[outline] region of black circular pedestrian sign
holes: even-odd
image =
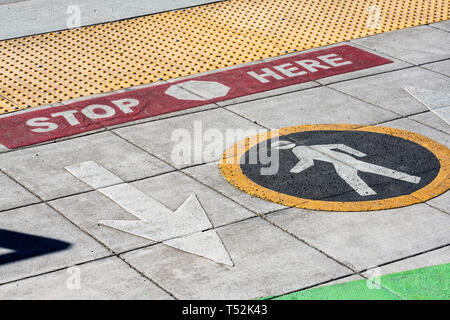
[[[359,211],[378,210],[405,206],[426,201],[450,189],[449,173],[450,149],[430,139],[412,132],[384,127],[349,125],[306,125],[280,129],[245,139],[226,151],[220,165],[221,172],[230,183],[249,194],[284,205],[317,210],[342,211]]]

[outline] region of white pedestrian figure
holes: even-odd
[[[289,171],[293,173],[299,173],[313,166],[315,160],[323,161],[333,164],[337,174],[361,196],[366,196],[378,194],[374,190],[367,185],[358,175],[358,171],[380,175],[407,182],[416,184],[420,182],[421,178],[416,176],[409,175],[398,171],[373,164],[365,162],[355,158],[351,155],[358,157],[365,157],[365,154],[346,145],[342,144],[330,144],[307,146],[298,146],[292,142],[280,140],[274,143],[272,148],[281,149],[290,149],[300,161]]]

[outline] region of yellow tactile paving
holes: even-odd
[[[2,113],[2,110],[15,111],[20,109],[19,107],[15,105],[11,102],[4,98],[0,97],[0,114]],[[3,112],[4,114],[5,112],[5,111]]]
[[[9,40],[0,42],[0,94],[23,108],[33,107],[171,78],[183,76],[280,55],[289,52],[298,51],[403,28],[450,19],[449,0],[236,0],[223,2],[99,25]],[[0,114],[16,110],[7,104],[0,106]]]

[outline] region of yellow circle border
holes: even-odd
[[[329,211],[370,211],[396,208],[424,202],[441,194],[450,189],[450,150],[444,146],[426,137],[410,131],[378,126],[367,126],[347,124],[318,124],[287,127],[262,133],[242,140],[226,150],[223,154],[219,167],[222,174],[232,185],[249,194],[279,204],[290,207],[297,207],[307,209]],[[417,143],[433,153],[440,162],[440,171],[432,182],[420,189],[410,194],[386,199],[365,201],[349,202],[326,201],[305,199],[277,192],[259,185],[248,178],[242,171],[240,165],[240,158],[252,147],[266,140],[298,132],[315,131],[319,130],[342,131],[361,131],[387,134]]]

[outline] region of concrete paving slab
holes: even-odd
[[[222,109],[212,110],[146,123],[114,130],[114,132],[154,155],[170,163],[178,168],[183,168],[192,165],[215,161],[220,159],[224,150],[236,142],[250,135],[256,135],[263,128],[249,121]],[[235,138],[237,130],[243,132]],[[233,139],[227,139],[227,131]]]
[[[448,246],[443,248],[435,250],[422,254],[379,267],[375,270],[371,269],[361,274],[368,277],[371,276],[375,276],[375,272],[378,275],[382,275],[400,272],[442,264],[449,263],[450,259],[450,247]]]
[[[6,210],[17,207],[31,204],[40,202],[40,199],[38,198],[21,186],[4,174],[0,172],[0,212]]]
[[[147,177],[172,170],[171,167],[109,132],[106,132],[63,141],[56,144],[49,144],[0,154],[0,168],[38,195],[47,200],[93,189],[71,175],[64,167],[91,160],[95,161],[116,174],[124,180],[129,181]]]
[[[172,300],[172,297],[147,279],[143,277],[121,260],[115,257],[111,257],[50,273],[43,275],[14,282],[0,286],[0,299],[17,300],[75,300],[105,300],[117,299],[150,300]]]
[[[402,208],[370,212],[336,213],[320,212],[294,208],[267,215],[268,219],[289,232],[294,234],[341,262],[357,270],[361,270],[402,258],[447,244],[449,240],[448,232],[450,225],[450,217],[443,213],[424,204],[421,204]]]
[[[394,31],[351,41],[353,43],[360,45],[405,61],[416,65],[435,61],[443,59],[450,58],[450,35],[448,32],[427,26],[418,26]]]
[[[183,171],[197,180],[209,186],[218,192],[230,198],[246,208],[259,214],[263,214],[285,208],[287,207],[255,197],[234,187],[224,178],[219,169],[218,162],[214,162],[203,165],[191,167],[183,170]]]
[[[447,192],[443,194],[428,201],[427,203],[432,206],[440,210],[449,214],[450,214],[450,192]]]
[[[249,102],[227,107],[231,111],[241,115],[250,120],[269,128],[278,128],[305,124],[328,123],[373,124],[398,117],[390,112],[368,104],[331,89],[324,87],[320,87],[269,98],[261,100]]]
[[[36,256],[32,258],[15,261],[0,265],[0,283],[8,282],[66,267],[88,261],[100,258],[105,257],[111,254],[111,252],[76,227],[44,203],[3,212],[0,215],[0,226],[5,230],[34,235],[66,242],[71,245],[64,250],[45,255]],[[27,247],[22,250],[40,250],[43,248],[31,248]]]
[[[405,87],[413,87],[438,91],[447,91],[450,86],[450,79],[446,76],[416,67],[418,68],[409,68],[405,70],[400,70],[387,73],[330,85],[331,87],[340,91],[401,115],[408,115],[429,110],[427,107],[418,101],[405,90]]]
[[[210,0],[182,0],[160,1],[162,0],[145,1],[95,0],[97,1],[83,0],[34,0],[30,1],[9,1],[5,3],[1,3],[0,18],[3,22],[0,34],[0,39],[5,39],[65,29],[71,26],[71,19],[76,22],[73,17],[76,12],[80,14],[79,26],[83,26],[138,16],[182,8],[197,5],[214,2]],[[69,9],[74,5],[79,9]]]
[[[338,277],[349,273],[348,269],[341,266],[320,253],[259,218],[255,218],[218,229],[217,231],[235,264],[235,267],[227,267],[160,245],[124,254],[125,260],[153,279],[180,299],[247,299],[277,295]]]
[[[188,198],[191,193],[195,194],[214,227],[216,227],[234,222],[254,216],[254,214],[241,206],[223,196],[219,193],[205,186],[180,172],[174,172],[143,180],[132,183],[132,185],[155,199],[170,209],[174,211]]]
[[[422,67],[428,69],[445,75],[450,77],[450,59],[442,61],[433,63],[422,65]]]
[[[443,132],[436,130],[431,127],[422,124],[412,120],[408,118],[404,118],[396,120],[387,122],[380,124],[382,126],[395,128],[410,131],[417,133],[434,140],[438,142],[447,147],[450,147],[450,137]]]
[[[215,230],[206,230],[208,231],[197,232],[193,234],[165,241],[164,244],[173,248],[202,257],[206,258],[217,263],[233,267],[234,265],[220,238]]]
[[[437,28],[445,31],[450,32],[450,20],[445,20],[447,21],[443,21],[431,24],[429,25],[435,28]]]
[[[440,131],[450,134],[450,127],[443,119],[432,112],[424,112],[426,113],[421,113],[416,115],[410,116],[409,119],[413,120],[425,125],[433,128]]]
[[[118,253],[149,245],[155,242],[139,237],[135,236],[106,227],[98,224],[102,220],[132,220],[136,218],[118,205],[99,192],[95,191],[73,196],[69,196],[49,203],[65,216],[65,217],[115,252]]]

